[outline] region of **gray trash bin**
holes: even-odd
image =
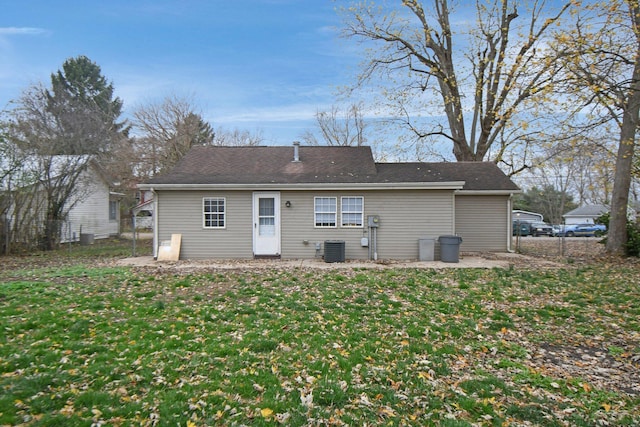
[[[86,233],[81,233],[80,236],[80,245],[84,246],[88,245],[92,245],[94,242],[94,234]]]
[[[455,263],[459,262],[459,248],[462,241],[461,237],[453,235],[445,235],[443,236],[439,236],[438,240],[440,244],[440,254],[442,262],[448,262]]]
[[[435,238],[418,238],[419,254],[419,261],[435,261]]]

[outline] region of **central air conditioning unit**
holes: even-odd
[[[337,262],[345,262],[345,241],[334,241],[328,240],[324,242],[324,261],[328,263]]]

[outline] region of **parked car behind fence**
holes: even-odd
[[[560,236],[573,237],[582,236],[586,237],[601,236],[605,234],[607,230],[606,226],[602,224],[577,224],[567,225],[557,234]]]
[[[528,236],[531,234],[530,223],[526,221],[513,220],[513,228],[512,235],[515,236]]]
[[[542,222],[532,222],[529,224],[530,230],[530,234],[535,237],[542,236],[552,236],[553,232],[552,226],[546,223]]]

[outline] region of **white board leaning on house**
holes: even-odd
[[[157,261],[178,261],[179,259],[182,234],[172,234],[170,241],[162,241],[159,246]]]

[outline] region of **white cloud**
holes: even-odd
[[[309,120],[314,118],[316,111],[316,107],[311,105],[299,104],[294,105],[273,107],[266,107],[258,109],[249,109],[225,114],[222,112],[215,117],[216,111],[209,112],[214,115],[213,120],[217,123],[223,124],[228,123],[257,122],[279,122],[290,121]]]
[[[50,32],[46,29],[31,27],[0,27],[0,36],[26,35],[36,35],[47,34]]]

